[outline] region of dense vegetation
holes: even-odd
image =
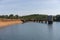
[[[9,19],[19,19],[21,17],[17,15],[9,14],[11,15],[0,15],[0,18]]]
[[[56,21],[60,21],[60,15],[56,15]]]
[[[48,15],[44,15],[34,14],[32,15],[23,16],[20,18],[27,20],[46,20]]]
[[[9,19],[18,19],[29,20],[47,20],[47,16],[49,15],[45,15],[35,14],[23,16],[15,15],[11,14],[9,15],[0,15],[0,18]],[[60,21],[60,15],[55,15],[57,16],[53,16],[53,20],[56,21]]]

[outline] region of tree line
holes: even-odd
[[[17,15],[9,14],[11,15],[0,15],[0,18],[11,19],[19,19],[21,17]]]
[[[0,15],[0,18],[11,19],[19,19],[30,20],[34,20],[32,19],[37,20],[47,20],[48,15],[47,15],[35,14],[23,16],[15,15],[11,14],[9,15]],[[57,16],[53,16],[53,20],[56,21],[60,21],[60,15],[55,15]]]

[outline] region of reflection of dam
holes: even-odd
[[[34,22],[45,23],[52,24],[53,22],[53,17],[52,16],[48,16],[47,19],[41,19],[43,20],[39,19],[24,19],[20,20],[24,22],[22,23],[31,21]]]
[[[49,25],[48,26],[48,36],[49,40],[53,40],[53,25],[51,24]]]

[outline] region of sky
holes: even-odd
[[[15,14],[16,15],[17,14],[22,16],[23,15],[38,14],[41,14],[54,15],[60,14],[60,0],[0,0],[0,15],[4,15]]]

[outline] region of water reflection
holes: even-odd
[[[29,22],[24,24],[19,25],[21,24],[11,26],[1,29],[0,30],[0,40],[59,40],[60,38],[60,25],[59,27],[60,23],[47,24],[37,23]]]
[[[53,40],[53,24],[48,24],[48,36],[49,40]]]

